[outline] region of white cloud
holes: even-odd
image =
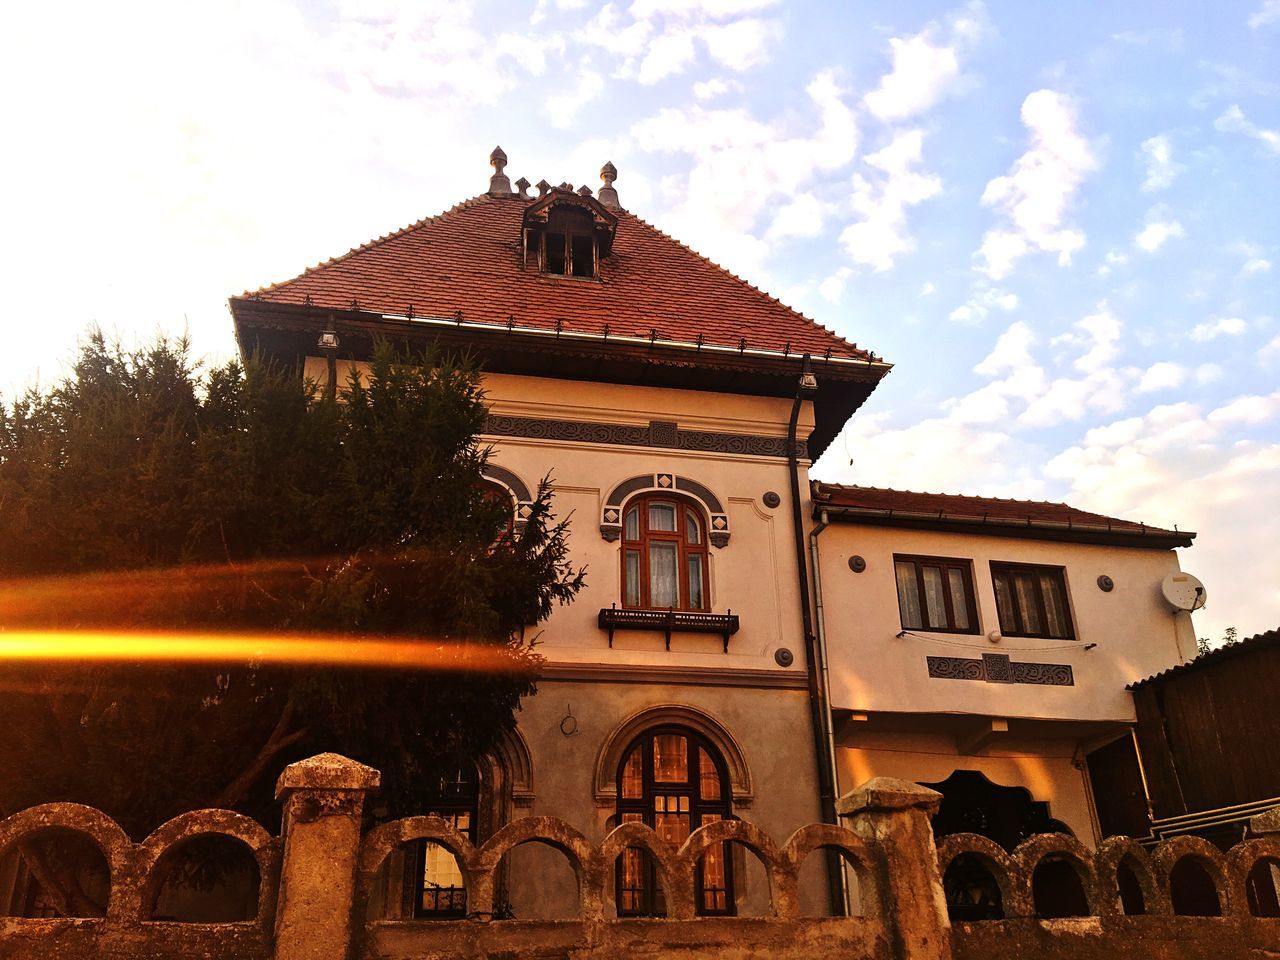
[[[1208,420],[1213,423],[1221,423],[1254,425],[1261,424],[1280,416],[1280,391],[1266,396],[1252,395],[1239,397],[1209,413]]]
[[[1262,4],[1248,19],[1248,26],[1255,30],[1274,23],[1280,22],[1280,0],[1263,0]]]
[[[1180,222],[1176,220],[1161,220],[1157,219],[1146,224],[1143,229],[1136,234],[1134,240],[1135,245],[1147,253],[1154,253],[1167,242],[1172,239],[1179,239],[1185,237],[1185,231]]]
[[[570,129],[574,124],[579,110],[602,95],[605,89],[605,78],[597,72],[585,67],[579,72],[570,92],[548,97],[546,101],[546,109],[552,125],[559,129]]]
[[[1164,361],[1153,364],[1143,374],[1135,389],[1139,393],[1146,393],[1175,388],[1183,383],[1187,375],[1186,369],[1178,363]]]
[[[696,99],[703,101],[714,99],[731,92],[741,92],[743,88],[739,81],[717,77],[693,84],[693,92]]]
[[[1268,365],[1280,358],[1280,335],[1271,340],[1259,350],[1258,354],[1259,360],[1263,365]]]
[[[1280,131],[1262,128],[1248,119],[1238,105],[1232,104],[1215,122],[1215,128],[1220,131],[1240,133],[1255,139],[1267,146],[1272,152],[1280,154]]]
[[[1219,364],[1211,362],[1207,362],[1196,366],[1195,375],[1197,383],[1201,385],[1206,385],[1220,380],[1224,372],[1222,368]]]
[[[1019,305],[1019,299],[1016,294],[993,286],[983,286],[974,292],[966,302],[952,310],[948,316],[950,320],[961,323],[976,323],[986,319],[993,309],[1012,311]]]
[[[929,24],[916,35],[889,39],[892,70],[880,78],[879,85],[862,99],[868,110],[879,119],[889,121],[906,119],[927,111],[953,90],[960,75],[960,53],[978,40],[985,31],[986,13],[981,3],[971,3],[962,13],[953,17],[948,30],[935,22]]]
[[[695,32],[691,30],[678,30],[660,35],[650,43],[647,53],[640,62],[637,78],[641,84],[650,85],[658,82],[669,76],[681,73],[693,62],[696,54],[694,43]]]
[[[990,377],[998,376],[1002,373],[1035,364],[1030,349],[1036,340],[1030,327],[1021,320],[1012,324],[997,340],[989,354],[973,368],[975,373]]]
[[[1259,257],[1255,257],[1246,261],[1240,271],[1240,275],[1243,277],[1269,272],[1272,265],[1268,260]]]
[[[859,138],[855,118],[833,73],[823,70],[805,87],[808,114],[789,110],[785,119],[774,122],[758,119],[745,107],[711,109],[700,104],[680,109],[666,108],[632,126],[631,135],[640,150],[690,155],[693,163],[687,175],[671,174],[661,184],[669,206],[663,227],[701,252],[758,283],[767,283],[767,244],[754,234],[766,212],[791,202],[816,179],[853,162]]]
[[[916,129],[898,133],[887,146],[864,159],[873,172],[870,179],[859,174],[854,176],[851,205],[858,220],[846,227],[839,237],[853,262],[872,267],[877,273],[891,269],[896,258],[915,249],[915,241],[907,232],[907,210],[938,194],[943,187],[938,177],[920,172],[916,169],[922,158],[923,131]]]
[[[1234,336],[1242,333],[1248,328],[1246,321],[1238,317],[1228,317],[1200,323],[1193,327],[1189,335],[1191,340],[1198,342],[1206,342],[1214,339],[1222,335]]]
[[[1060,264],[1069,264],[1072,255],[1085,244],[1084,232],[1063,225],[1067,209],[1086,176],[1098,166],[1089,143],[1078,131],[1075,107],[1067,96],[1047,89],[1028,94],[1021,107],[1021,117],[1030,134],[1030,147],[1012,166],[1009,173],[989,181],[981,198],[984,204],[994,207],[1007,222],[986,232],[979,253],[982,260],[981,271],[995,281],[1011,273],[1018,259],[1034,250],[1056,253]]]
[[[1155,192],[1166,189],[1171,185],[1183,168],[1173,160],[1171,143],[1168,135],[1163,134],[1146,139],[1141,145],[1141,151],[1146,170],[1142,190],[1146,192]]]
[[[819,235],[823,231],[824,206],[813,194],[805,192],[797,195],[778,210],[766,234],[768,239],[773,240],[788,238],[807,238]]]
[[[830,303],[838,303],[841,299],[849,279],[854,271],[848,267],[840,267],[832,274],[824,279],[819,285],[819,294]]]
[[[932,296],[937,292],[937,288],[932,281],[927,281],[921,286],[918,296],[923,297]]]

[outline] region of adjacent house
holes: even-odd
[[[891,775],[934,785],[948,798],[936,827],[984,832],[1009,845],[1030,831],[1065,828],[1090,845],[1100,838],[1086,760],[1090,750],[1130,736],[1136,714],[1125,685],[1187,658],[1195,649],[1189,619],[1163,605],[1159,588],[1193,535],[1088,514],[1065,506],[810,484],[808,469],[891,368],[888,363],[734,276],[622,208],[610,163],[598,189],[509,180],[499,148],[488,192],[275,285],[230,300],[239,344],[295,366],[334,391],[366,360],[375,337],[470,351],[483,365],[491,411],[484,437],[493,447],[489,480],[510,502],[517,525],[541,478],[553,478],[557,512],[573,515],[573,559],[588,566],[588,587],[542,626],[547,672],[506,748],[478,769],[460,771],[422,804],[479,840],[514,817],[554,813],[598,839],[619,822],[644,821],[673,843],[717,818],[748,818],[779,839],[804,823],[834,817],[834,797],[872,776]],[[460,874],[445,851],[426,845],[403,853],[388,872],[379,909],[391,916],[457,916],[467,909]],[[698,905],[703,914],[751,913],[767,900],[766,880],[753,858],[715,849],[698,875]],[[553,916],[573,902],[573,879],[563,862],[525,847],[508,872],[507,907],[515,916]],[[626,851],[617,869],[615,906],[619,916],[662,913],[662,893],[643,852]],[[811,858],[803,894],[809,910],[839,909],[848,892],[838,864]]]

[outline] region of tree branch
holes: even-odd
[[[19,843],[18,849],[30,872],[54,908],[64,917],[105,917],[105,906],[96,902],[83,891],[74,874],[74,870],[63,865],[55,866],[49,853],[36,840],[27,840]]]
[[[286,702],[272,731],[254,758],[237,777],[220,792],[210,805],[216,808],[233,808],[240,804],[249,790],[273,759],[283,750],[302,739],[308,731],[305,727],[287,733],[296,711],[295,701],[290,697]]]

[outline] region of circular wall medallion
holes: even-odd
[[[781,501],[780,495],[773,491],[764,492],[762,499],[765,505],[770,508],[775,508],[779,506]]]
[[[780,648],[775,651],[774,658],[776,663],[782,667],[790,667],[794,661],[794,655],[788,648]]]
[[[848,562],[849,568],[856,573],[860,573],[865,571],[867,565],[865,559],[859,555],[853,555]]]
[[[1100,575],[1097,579],[1097,586],[1104,592],[1111,592],[1114,587],[1114,581],[1110,576],[1104,575]]]

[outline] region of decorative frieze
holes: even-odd
[[[927,656],[928,675],[932,678],[985,681],[991,683],[1010,683],[1067,686],[1074,686],[1073,671],[1071,665],[1012,661],[1009,656],[1001,654],[983,654],[980,659]]]
[[[489,435],[571,442],[640,446],[740,455],[785,458],[788,453],[786,438],[705,431],[681,430],[677,423],[669,421],[651,421],[647,427],[630,424],[616,424],[489,414],[483,431]],[[797,440],[794,451],[798,457],[808,457],[805,441]]]

